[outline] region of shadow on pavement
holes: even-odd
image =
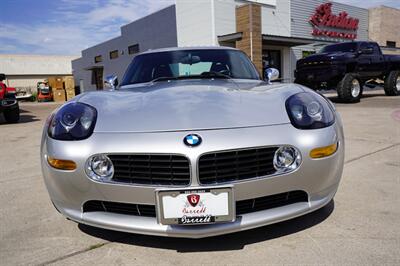
[[[383,96],[385,96],[385,93],[383,92],[381,93],[373,93],[363,94],[361,98],[361,102],[364,99],[369,98]],[[341,98],[340,100],[337,96],[328,96],[327,98],[333,102],[333,103],[348,104],[355,104],[353,103],[344,102]]]
[[[35,122],[41,120],[37,118],[37,116],[31,114],[31,112],[20,108],[20,119],[18,123],[16,124],[26,123]],[[4,124],[8,124],[7,123],[4,118],[3,114],[0,114],[0,125]]]
[[[333,200],[321,209],[306,215],[290,220],[242,232],[208,238],[198,239],[170,238],[166,237],[150,236],[113,231],[80,224],[78,226],[81,231],[94,237],[100,238],[108,241],[132,245],[147,247],[175,250],[182,253],[191,252],[223,251],[228,250],[238,250],[243,249],[245,245],[266,241],[288,235],[305,230],[322,222],[330,216],[334,209],[334,202]]]

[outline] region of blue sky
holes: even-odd
[[[1,0],[0,5],[1,14],[0,19],[0,53],[49,54],[80,55],[80,51],[93,45],[120,35],[120,26],[174,3],[174,0],[48,0]],[[383,4],[389,6],[400,8],[400,0],[335,0],[337,1],[366,8]]]

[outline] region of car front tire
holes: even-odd
[[[337,88],[338,97],[344,102],[350,103],[354,103],[359,102],[362,95],[363,89],[363,85],[356,75],[352,73],[349,73],[344,76],[342,80],[338,83]]]
[[[400,95],[400,71],[391,71],[387,77],[386,77],[384,85],[385,94],[388,96],[396,96]]]

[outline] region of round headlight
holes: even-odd
[[[100,155],[95,155],[89,158],[86,169],[88,176],[95,180],[100,181],[109,181],[112,177],[114,173],[114,168],[111,160],[106,155],[98,154]]]
[[[295,170],[297,168],[298,168],[301,162],[301,157],[300,153],[296,148],[289,146],[283,146],[278,149],[275,153],[273,161],[274,166],[277,171],[284,172]]]
[[[286,106],[287,112],[293,126],[299,129],[317,129],[327,127],[333,124],[335,120],[334,110],[328,100],[316,93],[312,92],[303,92],[295,94],[288,98],[286,102]]]
[[[94,130],[95,125],[97,117],[97,112],[95,108],[89,105],[83,103],[77,102],[72,102],[64,105],[53,115],[51,116],[50,121],[48,125],[48,135],[52,138],[58,140],[64,140],[68,141],[77,140],[82,140],[90,137]]]

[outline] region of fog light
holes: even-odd
[[[313,149],[310,153],[310,157],[313,158],[321,158],[329,156],[336,152],[338,145],[337,143],[327,146],[323,147],[321,147]]]
[[[278,149],[275,153],[273,161],[274,166],[276,170],[282,172],[286,172],[294,170],[299,167],[299,166],[301,162],[301,156],[300,152],[296,148],[289,146],[283,146]]]
[[[54,168],[61,170],[75,170],[76,168],[76,163],[72,161],[68,160],[64,160],[58,159],[48,156],[47,159],[48,163]]]
[[[87,163],[86,172],[90,178],[91,178],[98,181],[109,181],[112,177],[114,173],[114,169],[113,165],[111,161],[106,155],[100,154],[99,155],[95,155],[89,158],[88,162]]]

